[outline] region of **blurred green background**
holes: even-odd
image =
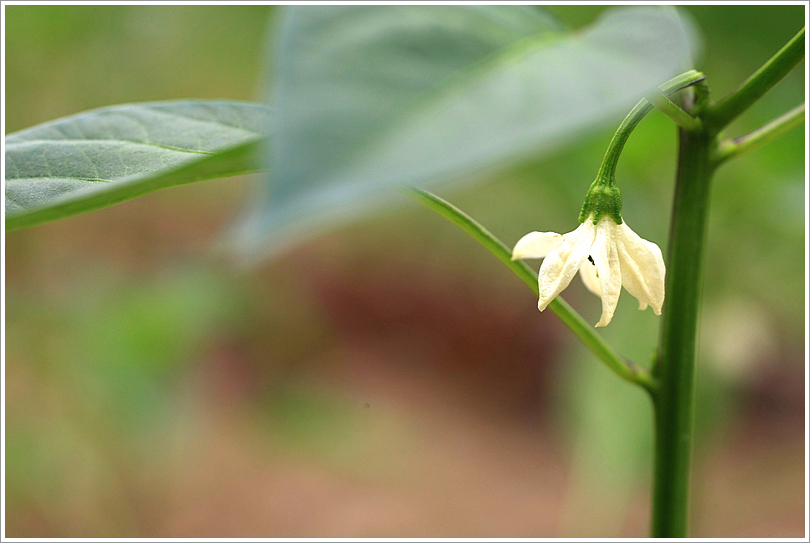
[[[257,179],[241,177],[164,190],[108,209],[6,235],[6,537],[495,537],[644,537],[648,523],[652,413],[646,397],[602,368],[549,312],[538,314],[534,296],[490,255],[450,224],[405,200],[374,218],[338,228],[250,271],[236,271],[212,248]],[[798,130],[720,168],[712,195],[699,349],[698,430],[694,464],[693,535],[699,537],[802,537],[804,528],[804,289],[805,199],[804,132]],[[126,102],[188,98],[257,100],[273,69],[263,64],[262,49],[279,8],[263,6],[6,6],[6,133],[91,108]],[[510,245],[529,230],[570,231],[613,129],[609,128],[554,154],[520,164],[465,192],[440,192]],[[697,61],[717,99],[747,77],[803,26],[805,6],[688,6],[704,37],[703,58]],[[675,129],[663,115],[653,111],[635,131],[618,166],[626,219],[640,236],[665,247],[675,163]],[[644,362],[651,357],[658,319],[625,293],[605,336],[631,358]],[[804,100],[804,63],[728,130],[735,136],[757,127]],[[586,25],[608,7],[548,6],[573,29]],[[600,303],[575,280],[564,295],[588,320],[597,321]]]

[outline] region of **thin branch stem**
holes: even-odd
[[[402,187],[401,191],[418,202],[454,223],[480,243],[503,263],[538,296],[538,283],[537,274],[524,262],[511,260],[511,250],[502,242],[482,226],[462,211],[439,197],[421,189],[413,187]],[[631,362],[623,357],[604,341],[573,308],[558,296],[548,306],[579,339],[612,371],[624,380],[641,386],[649,391],[655,391],[657,383],[646,369]]]
[[[771,88],[782,79],[804,58],[805,42],[805,28],[803,27],[786,45],[736,89],[715,104],[707,107],[702,116],[705,122],[710,123],[715,131],[719,131],[752,105]]]
[[[648,100],[643,98],[635,105],[622,122],[609,143],[606,153],[596,178],[612,180],[615,176],[615,169],[624,146],[630,135],[636,126],[652,108],[653,106]],[[700,72],[691,70],[677,76],[658,87],[658,91],[665,97],[704,80],[705,76]]]
[[[742,153],[755,149],[778,138],[793,129],[804,124],[805,120],[805,104],[802,104],[763,126],[749,133],[739,137],[723,141],[719,144],[714,158],[715,164],[719,164]]]
[[[701,126],[701,121],[697,118],[692,116],[671,100],[664,94],[659,91],[650,95],[648,99],[654,106],[673,121],[679,126],[691,130],[698,130]]]

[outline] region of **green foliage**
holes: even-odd
[[[280,112],[271,152],[272,173],[263,196],[264,204],[244,225],[238,240],[241,252],[251,254],[278,240],[287,230],[311,227],[329,217],[344,217],[368,209],[368,203],[389,185],[424,185],[438,181],[474,179],[482,170],[543,152],[579,136],[628,109],[648,91],[684,69],[690,61],[691,32],[674,10],[651,8],[615,9],[582,33],[568,33],[544,11],[522,6],[309,6],[289,8],[277,40],[271,44],[276,77],[271,100]]]
[[[544,10],[521,7],[345,7],[291,9],[277,50],[278,72],[275,100],[283,114],[279,120],[280,132],[272,147],[274,189],[269,199],[239,231],[240,251],[247,255],[267,244],[267,231],[277,233],[292,224],[319,222],[323,216],[353,212],[383,187],[450,179],[548,148],[586,131],[621,109],[688,61],[689,35],[675,11],[645,8],[613,11],[583,34],[569,34]],[[164,187],[259,170],[253,148],[268,130],[269,108],[228,102],[176,102],[109,107],[51,122],[6,137],[6,231],[13,230],[103,207]]]
[[[257,171],[254,148],[268,130],[270,108],[256,104],[222,101],[178,101],[115,106],[83,113],[23,130],[6,137],[5,202],[7,231],[30,226],[117,203],[161,188],[202,180]]]

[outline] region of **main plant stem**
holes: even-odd
[[[651,392],[654,407],[655,440],[652,527],[652,537],[687,537],[688,524],[690,471],[695,409],[695,352],[711,177],[716,167],[726,156],[718,150],[718,133],[795,67],[804,57],[804,27],[793,39],[738,88],[716,104],[705,103],[706,94],[693,113],[699,122],[680,129],[678,165],[668,247],[666,293],[658,354],[652,373],[659,386]],[[766,140],[784,132],[785,125],[796,125],[792,120],[800,115],[798,108],[784,119],[764,127],[757,137]],[[750,143],[735,150],[726,145],[724,152],[730,156],[754,145]]]
[[[652,533],[653,537],[686,537],[689,501],[689,479],[694,419],[695,350],[705,235],[711,175],[714,169],[710,159],[716,136],[704,131],[692,131],[680,129],[680,147],[667,259],[667,302],[664,307],[660,348],[653,372],[659,383],[659,388],[653,396],[655,416],[655,446]]]

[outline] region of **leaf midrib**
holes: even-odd
[[[19,147],[23,147],[28,145],[59,144],[97,144],[101,143],[123,145],[123,144],[149,146],[168,150],[195,154],[210,155],[218,154],[218,151],[207,151],[188,149],[161,144],[149,142],[120,139],[39,139],[35,140],[27,140],[16,143],[7,144],[7,151]]]
[[[114,179],[94,178],[90,178],[66,176],[39,176],[37,177],[22,177],[6,179],[6,183],[20,183],[29,182],[37,180],[42,180],[46,181],[55,180],[71,180],[88,182],[99,183],[97,182],[108,183],[115,183],[118,181]]]

